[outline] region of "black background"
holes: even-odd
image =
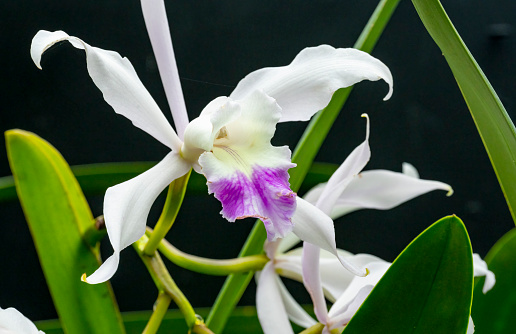
[[[357,85],[316,160],[339,163],[364,139],[365,123],[360,114],[366,111],[370,116],[372,158],[366,169],[401,170],[401,163],[407,161],[416,166],[422,178],[440,180],[453,186],[455,194],[448,199],[443,192],[430,193],[391,211],[360,211],[343,218],[336,223],[338,246],[354,253],[372,253],[390,261],[416,236],[434,221],[446,215],[457,214],[467,225],[474,250],[484,256],[495,241],[513,226],[504,198],[468,110],[442,54],[426,32],[411,3],[403,0],[372,54],[391,68],[394,79],[394,94],[390,101],[382,102],[388,86],[382,82],[365,82]],[[37,69],[30,58],[29,49],[32,38],[38,30],[63,30],[97,47],[116,51],[130,59],[141,79],[169,119],[170,115],[142,17],[139,0],[83,1],[24,1],[4,0],[0,6],[0,26],[2,45],[0,68],[1,96],[0,124],[2,131],[15,128],[33,131],[54,145],[71,165],[104,162],[131,161],[157,161],[167,154],[167,148],[113,112],[87,74],[84,53],[64,43],[46,53],[42,60],[43,72]],[[351,47],[376,6],[375,0],[349,1],[324,0],[307,2],[277,1],[165,1],[190,120],[195,118],[205,105],[217,96],[228,95],[241,78],[257,68],[287,65],[303,47],[328,44],[338,47]],[[498,93],[509,114],[515,113],[514,88],[516,45],[514,36],[516,3],[512,1],[444,0],[443,4],[459,32]],[[0,206],[0,307],[14,306],[34,320],[56,317],[19,203],[7,203]],[[223,258],[236,256],[252,225],[252,219],[231,224],[219,217],[220,205],[213,197],[189,196],[168,238],[178,248],[196,255]],[[151,309],[157,293],[152,282],[131,248],[123,252],[120,268],[112,281],[122,311]],[[223,280],[189,272],[170,265],[171,273],[194,306],[211,306]],[[307,123],[279,124],[273,144],[294,146]],[[3,144],[0,148],[0,176],[11,174]],[[88,198],[95,216],[102,214],[102,197]],[[254,304],[254,291],[252,286],[241,301],[245,304]],[[160,199],[148,220],[152,226],[159,213]],[[103,245],[103,256],[112,254],[108,243]]]

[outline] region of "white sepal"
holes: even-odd
[[[177,153],[171,152],[160,162],[152,168],[136,177],[125,182],[109,188],[106,193],[104,200],[104,217],[109,238],[115,253],[109,258],[91,275],[84,279],[87,283],[95,284],[103,282],[111,278],[117,269],[119,261],[119,254],[122,250],[136,241],[144,234],[148,215],[151,207],[157,197],[169,183],[187,173],[190,168],[190,164],[183,160]]]
[[[258,280],[256,295],[256,303],[258,318],[262,327],[264,334],[272,334],[283,333],[288,334],[293,332],[292,328],[288,319],[282,297],[277,282],[277,277],[274,266],[272,262],[268,262],[260,273]]]
[[[176,63],[164,2],[163,0],[141,0],[142,11],[149,36],[157,63],[160,75],[171,111],[178,135],[182,140],[185,129],[189,122],[187,111],[181,86],[178,70]]]
[[[148,133],[172,150],[179,152],[182,143],[155,102],[138,77],[130,61],[116,52],[93,47],[76,37],[68,35],[62,31],[52,32],[41,30],[34,36],[31,47],[31,56],[37,67],[41,68],[40,62],[42,54],[49,48],[59,42],[67,40],[76,48],[85,50],[88,72],[95,84],[101,91],[106,102],[111,105],[115,112],[124,116],[132,121],[134,125]]]

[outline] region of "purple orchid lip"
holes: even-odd
[[[291,190],[288,181],[289,176],[286,168],[270,167],[263,167],[258,165],[254,165],[249,176],[240,171],[236,171],[231,177],[208,182],[208,190],[221,202],[223,207],[221,214],[229,221],[233,222],[237,219],[241,219],[251,217],[259,218],[263,221],[267,232],[268,239],[273,240],[278,237],[282,237],[292,230],[293,224],[291,219],[294,214],[296,207],[296,193]]]

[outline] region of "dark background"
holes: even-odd
[[[364,139],[365,123],[360,114],[367,111],[371,118],[371,160],[366,169],[400,170],[403,161],[416,165],[422,178],[438,180],[451,184],[456,193],[448,199],[443,192],[430,193],[391,211],[360,211],[336,222],[337,246],[355,253],[372,253],[390,261],[416,236],[434,221],[446,215],[457,214],[467,225],[474,250],[484,256],[495,241],[514,226],[498,183],[468,110],[442,54],[426,32],[410,1],[403,0],[372,54],[391,68],[394,79],[394,94],[390,101],[381,102],[387,90],[387,84],[365,82],[357,85],[316,160],[339,163]],[[24,1],[4,0],[0,6],[0,28],[2,43],[0,79],[2,89],[0,119],[1,131],[16,128],[33,131],[54,145],[71,165],[104,162],[131,161],[158,161],[168,152],[163,145],[113,112],[87,74],[84,53],[64,43],[46,53],[42,60],[43,71],[36,69],[29,55],[31,39],[39,29],[65,31],[94,46],[116,51],[130,59],[141,79],[170,120],[170,114],[137,0],[80,1]],[[346,1],[326,0],[309,2],[275,1],[166,1],[179,70],[190,118],[195,118],[205,105],[217,96],[228,95],[241,78],[257,68],[287,65],[302,48],[326,43],[338,47],[351,47],[376,6],[376,0]],[[515,1],[444,0],[443,4],[459,32],[498,93],[509,114],[515,113],[514,87],[516,46],[515,34]],[[56,316],[19,203],[3,203],[0,207],[0,307],[15,306],[34,321]],[[236,256],[252,225],[252,220],[230,224],[219,217],[220,205],[212,196],[189,196],[168,239],[180,249],[197,255],[224,258]],[[123,252],[120,268],[112,281],[122,311],[151,309],[156,293],[152,282],[131,248]],[[223,280],[185,271],[171,265],[171,273],[194,306],[211,306]],[[307,123],[279,124],[273,144],[294,146]],[[0,176],[10,174],[5,148],[0,145]],[[88,198],[95,216],[102,214],[102,196]],[[254,291],[252,287],[244,296],[242,304],[254,304]],[[148,222],[152,226],[159,213],[159,200]],[[103,256],[111,255],[109,244],[103,244]]]

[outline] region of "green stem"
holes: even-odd
[[[300,334],[321,334],[323,329],[324,329],[324,325],[320,323],[318,323],[306,329],[299,333]]]
[[[351,92],[351,87],[337,90],[327,107],[312,118],[293,154],[292,161],[298,165],[290,171],[290,176],[291,189],[295,191],[299,188],[334,121]],[[252,278],[253,272],[244,274],[233,274],[228,276],[207,318],[207,325],[214,331],[218,333],[222,332],[226,322],[232,311]],[[400,0],[381,0],[353,47],[367,52],[371,52],[398,4]],[[258,221],[254,226],[238,256],[245,256],[263,253],[263,244],[266,237],[265,230],[262,223]]]
[[[185,318],[188,328],[192,328],[199,322],[192,306],[173,280],[158,253],[156,252],[151,256],[146,255],[144,252],[145,245],[149,239],[145,235],[135,243],[133,245],[138,254],[147,268],[159,292],[164,292],[170,296],[177,305],[183,314]]]
[[[150,256],[150,255],[154,254],[159,244],[169,231],[175,221],[185,195],[186,189],[191,172],[191,169],[188,173],[172,182],[169,187],[164,207],[160,217],[155,227],[153,232],[145,246],[143,253]]]
[[[191,332],[193,333],[200,334],[215,334],[203,323],[198,323],[193,327]]]
[[[158,330],[171,302],[171,297],[167,293],[163,292],[159,292],[159,294],[154,306],[154,310],[142,334],[155,334]]]
[[[211,275],[225,276],[233,273],[252,272],[262,269],[269,260],[265,255],[256,255],[232,259],[219,260],[200,257],[188,254],[181,251],[168,242],[167,240],[163,239],[158,247],[158,249],[163,255],[175,264],[186,269],[200,273]]]

